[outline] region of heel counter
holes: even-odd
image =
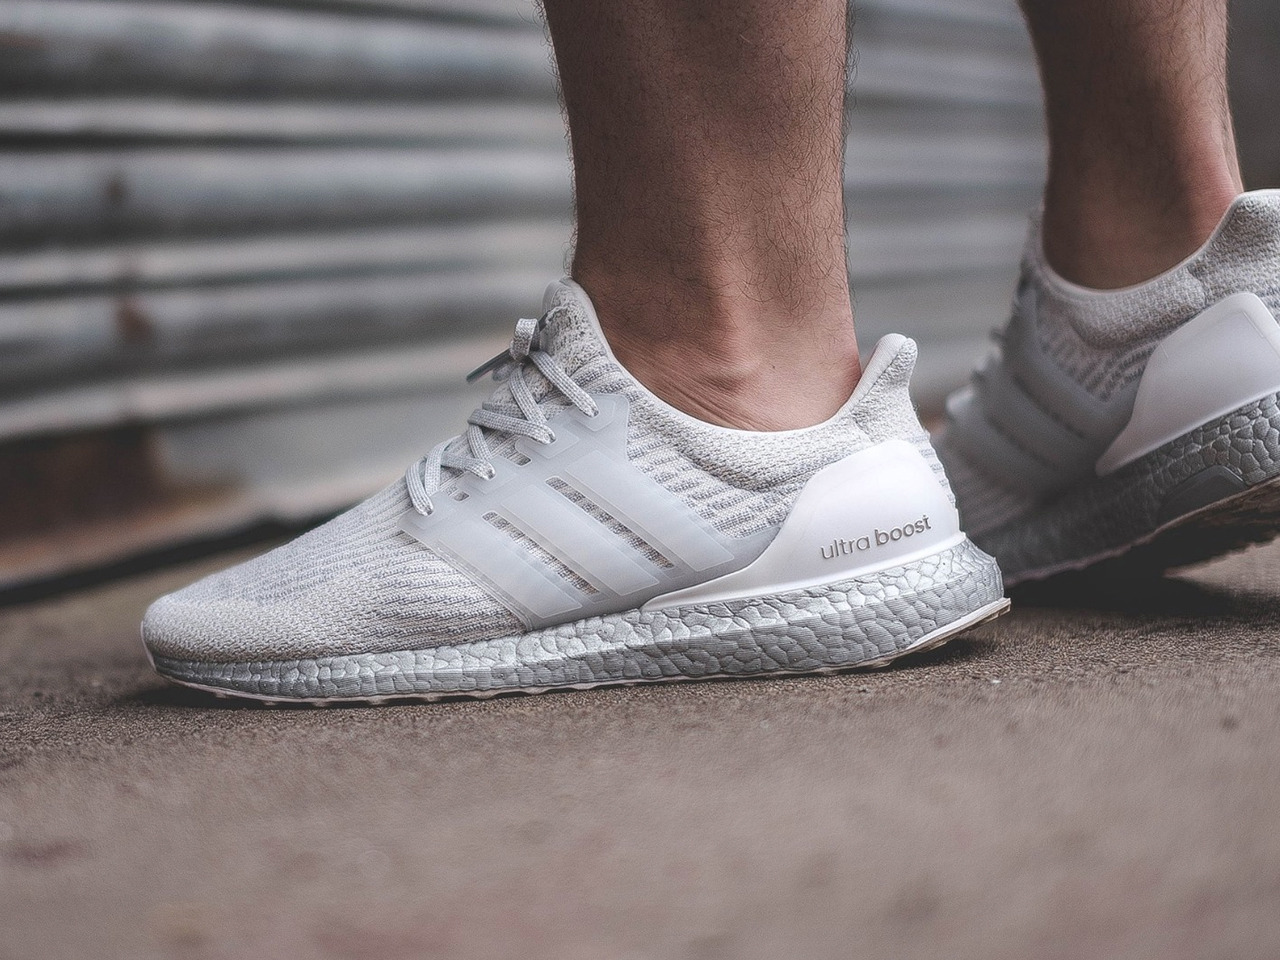
[[[1140,381],[1129,421],[1096,463],[1098,476],[1107,476],[1199,426],[1273,393],[1280,393],[1280,326],[1270,308],[1254,293],[1237,293],[1220,300],[1164,339],[1151,354]]]
[[[742,569],[707,582],[658,597],[645,604],[646,610],[678,605],[721,602],[732,599],[771,594],[857,577],[904,563],[957,544],[964,539],[953,500],[937,482],[932,467],[909,441],[894,438],[857,452],[818,471],[801,490],[775,538],[757,559]]]

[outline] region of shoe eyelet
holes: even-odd
[[[557,442],[556,441],[556,435],[554,431],[548,431],[547,439],[542,442],[547,445]]]

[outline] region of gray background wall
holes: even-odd
[[[501,347],[513,318],[535,312],[542,285],[562,270],[569,234],[569,171],[548,52],[533,6],[517,0],[5,0],[0,15],[0,585],[27,582],[277,518],[295,523],[331,510],[385,481],[461,422],[477,393],[461,386],[460,374]],[[1044,153],[1034,67],[1012,0],[865,0],[859,3],[847,173],[851,265],[864,348],[889,329],[910,332],[923,342],[919,398],[928,407],[962,377],[988,330],[1002,320],[1026,215],[1040,188]],[[1271,135],[1270,57],[1280,46],[1276,17],[1261,0],[1239,3],[1237,79],[1248,172],[1255,183],[1278,181],[1280,140]]]

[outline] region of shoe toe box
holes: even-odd
[[[523,629],[513,615],[452,566],[385,520],[375,498],[292,542],[156,600],[147,611],[142,624],[143,641],[153,657],[182,661],[241,663],[300,660],[354,654],[418,649],[506,635]]]

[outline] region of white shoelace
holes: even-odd
[[[551,355],[539,349],[538,336],[545,323],[564,307],[556,307],[539,319],[519,319],[509,350],[494,357],[467,377],[470,382],[490,371],[497,382],[508,381],[514,404],[486,401],[468,417],[468,428],[465,433],[442,442],[408,468],[404,477],[414,510],[428,516],[434,509],[431,497],[440,487],[442,469],[469,472],[482,479],[492,479],[495,474],[492,451],[486,431],[501,435],[524,436],[544,445],[555,441],[555,434],[526,379],[526,373],[531,363],[557,391],[588,416],[593,417],[599,412],[597,406],[588,393],[571,378]]]

